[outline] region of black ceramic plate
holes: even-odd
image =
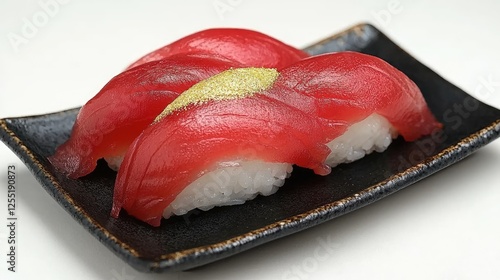
[[[352,164],[338,166],[328,177],[317,176],[307,170],[296,168],[292,176],[276,194],[268,197],[259,197],[243,205],[216,208],[206,212],[191,212],[186,215],[163,221],[161,227],[153,228],[128,216],[124,213],[116,220],[109,217],[112,201],[112,191],[115,175],[101,162],[93,173],[79,180],[69,180],[56,171],[45,158],[67,139],[78,109],[46,115],[0,120],[0,137],[26,164],[46,190],[79,222],[106,246],[131,265],[138,270],[159,272],[189,269],[222,259],[270,241],[305,229],[357,209],[382,198],[462,159],[499,136],[500,132],[500,111],[476,100],[448,82],[410,56],[371,25],[359,25],[310,47],[306,50],[313,54],[345,50],[359,51],[380,57],[406,73],[421,89],[433,113],[445,126],[442,134],[427,137],[412,143],[397,139],[386,152],[368,156]],[[465,114],[454,109],[455,104],[463,108]]]

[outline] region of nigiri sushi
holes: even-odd
[[[122,208],[129,214],[154,226],[159,226],[162,217],[181,215],[195,208],[206,210],[215,206],[239,204],[260,194],[269,195],[276,192],[295,165],[311,169],[318,175],[329,175],[332,166],[359,158],[359,154],[385,150],[395,136],[399,134],[408,141],[412,141],[441,127],[427,107],[419,89],[407,76],[379,58],[354,52],[343,52],[312,57],[295,63],[280,70],[265,68],[244,68],[228,70],[200,82],[184,92],[164,109],[150,126],[143,131],[131,145],[118,172],[114,192],[112,216],[117,218]]]
[[[290,46],[274,38],[259,32],[246,29],[234,28],[214,28],[197,32],[169,44],[146,55],[130,65],[129,68],[151,61],[162,59],[169,56],[177,54],[195,53],[214,54],[223,56],[241,63],[247,66],[276,68],[280,69],[292,63],[309,56],[308,54],[303,51]]]
[[[69,140],[59,147],[49,159],[54,166],[69,177],[74,179],[87,175],[95,169],[97,160],[104,158],[112,169],[117,170],[129,145],[172,100],[195,83],[227,69],[237,67],[271,67],[280,68],[304,58],[307,54],[259,32],[242,29],[210,29],[189,35],[146,56],[131,65],[128,70],[116,76],[93,98],[81,108]]]
[[[108,160],[110,167],[116,169],[119,165],[124,154],[130,144],[155,118],[161,111],[181,93],[198,82],[204,79],[228,69],[242,65],[226,58],[212,55],[190,54],[192,55],[177,55],[161,60],[149,62],[119,74],[107,83],[100,92],[83,106],[80,110],[68,141],[58,147],[54,155],[49,157],[49,161],[59,170],[71,178],[77,178],[87,175],[95,169],[97,160],[104,157]]]

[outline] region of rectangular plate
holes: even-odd
[[[276,194],[266,197],[259,197],[242,205],[215,208],[207,212],[193,211],[181,217],[174,217],[163,221],[161,227],[155,228],[128,216],[124,213],[116,220],[110,217],[114,180],[116,175],[101,162],[93,173],[79,180],[69,180],[55,170],[45,158],[54,152],[56,147],[67,139],[79,109],[44,115],[0,120],[0,137],[25,163],[49,194],[95,237],[116,254],[138,270],[160,272],[189,269],[222,259],[262,244],[324,222],[374,202],[462,159],[499,136],[500,132],[500,111],[480,102],[446,81],[400,48],[374,27],[366,23],[354,27],[305,49],[312,54],[348,50],[357,51],[377,56],[387,61],[408,75],[420,88],[432,112],[445,125],[443,134],[431,136],[409,143],[399,138],[383,153],[372,154],[354,163],[336,167],[329,176],[318,176],[307,170],[296,168],[293,174]],[[467,118],[453,111],[455,104],[462,105],[467,114]]]

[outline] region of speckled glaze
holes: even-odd
[[[276,194],[268,197],[259,197],[242,205],[215,208],[207,212],[194,211],[180,217],[174,217],[163,221],[159,228],[152,227],[122,213],[119,219],[109,217],[112,203],[113,185],[116,174],[100,161],[94,173],[77,180],[68,179],[54,169],[46,159],[68,137],[78,109],[46,115],[0,120],[0,137],[23,161],[50,195],[93,235],[117,255],[138,270],[148,272],[163,272],[189,269],[225,258],[273,240],[324,222],[364,206],[410,185],[464,158],[500,136],[500,111],[476,100],[448,82],[410,56],[371,25],[363,24],[354,27],[305,49],[312,54],[345,50],[358,51],[380,57],[404,72],[420,87],[431,110],[445,126],[442,134],[427,137],[411,143],[406,142],[399,138],[383,153],[370,155],[354,163],[337,166],[329,176],[318,176],[307,170],[296,168],[292,176]],[[454,104],[468,104],[470,116],[462,119],[460,126],[445,117]]]

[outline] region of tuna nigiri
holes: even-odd
[[[245,29],[233,28],[216,28],[200,31],[192,34],[154,51],[146,55],[130,65],[129,68],[131,68],[150,61],[158,60],[175,54],[198,53],[212,54],[221,55],[241,63],[248,66],[277,68],[281,68],[309,56],[305,52],[285,44],[278,40],[259,32]]]
[[[122,207],[129,214],[154,226],[159,226],[162,216],[180,215],[195,208],[206,210],[221,205],[239,204],[260,194],[269,195],[278,190],[294,165],[312,169],[318,175],[328,175],[335,164],[355,160],[362,154],[384,150],[398,133],[410,142],[441,127],[429,110],[417,86],[401,72],[378,58],[358,53],[346,52],[318,56],[300,61],[279,71],[266,68],[247,68],[227,70],[195,85],[183,93],[162,112],[151,125],[138,136],[127,152],[117,177],[114,193],[112,216],[117,217]],[[344,138],[355,138],[360,141],[349,141]]]
[[[117,169],[129,145],[142,130],[179,94],[197,82],[232,67],[271,67],[280,68],[304,58],[307,54],[259,32],[242,29],[210,29],[190,35],[147,55],[131,65],[128,70],[116,76],[94,97],[80,111],[69,140],[58,148],[53,156],[48,159],[56,168],[71,178],[78,178],[86,175],[93,171],[99,158],[105,158],[111,168]]]
[[[55,154],[48,159],[58,169],[71,178],[77,178],[88,174],[94,170],[97,160],[101,158],[107,158],[111,167],[116,168],[119,164],[123,155],[132,141],[148,126],[161,111],[181,93],[199,81],[233,67],[242,65],[221,56],[194,55],[177,55],[162,60],[149,62],[119,74],[106,84],[101,91],[81,108],[68,141],[58,147]]]

